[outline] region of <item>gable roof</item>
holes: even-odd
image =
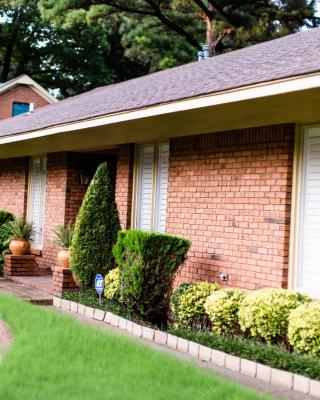
[[[9,81],[2,83],[0,83],[0,95],[16,86],[21,85],[25,85],[30,87],[43,98],[51,104],[53,103],[57,103],[58,101],[57,99],[53,97],[50,93],[35,81],[27,75],[24,74],[17,77]]]
[[[135,110],[157,105],[221,92],[246,86],[314,73],[320,71],[320,28],[316,28],[286,36],[281,38],[213,57],[209,59],[195,62],[120,83],[98,88],[93,90],[38,109],[33,113],[20,116],[0,122],[0,136],[4,136],[34,131],[68,123],[83,121],[91,118]]]

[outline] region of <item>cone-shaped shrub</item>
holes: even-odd
[[[94,275],[100,273],[104,275],[110,270],[114,268],[114,259],[112,249],[116,241],[118,232],[121,228],[115,199],[114,188],[110,178],[107,163],[103,163],[98,168],[89,186],[77,216],[74,231],[71,247],[71,257],[70,268],[75,274],[80,284],[86,287],[90,287],[93,283]]]

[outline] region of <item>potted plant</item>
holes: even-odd
[[[57,238],[55,242],[55,243],[62,248],[59,251],[57,256],[59,265],[65,268],[69,268],[70,258],[70,252],[69,247],[70,249],[74,228],[70,221],[66,226],[64,225],[58,225],[54,231],[55,234]]]
[[[17,218],[16,220],[10,221],[3,225],[4,228],[7,234],[8,240],[10,240],[9,245],[10,252],[14,255],[23,255],[27,254],[30,248],[30,240],[34,232],[33,225],[29,223],[22,219]]]

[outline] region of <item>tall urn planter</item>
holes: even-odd
[[[14,238],[10,241],[9,245],[9,249],[13,255],[25,255],[29,253],[30,247],[30,243],[28,240],[19,238]]]
[[[63,267],[64,268],[69,268],[70,264],[70,252],[69,248],[62,248],[58,253],[57,258],[59,266]]]
[[[66,226],[64,225],[59,225],[54,231],[55,234],[57,239],[56,239],[55,243],[62,248],[58,251],[57,257],[58,265],[64,268],[68,269],[70,265],[70,253],[69,246],[70,248],[73,232],[73,226],[70,221]]]

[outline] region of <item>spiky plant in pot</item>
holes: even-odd
[[[18,218],[10,221],[3,225],[3,229],[4,229],[10,241],[9,246],[10,251],[14,255],[22,255],[27,254],[30,248],[30,240],[34,232],[33,224],[26,222],[23,218]]]

